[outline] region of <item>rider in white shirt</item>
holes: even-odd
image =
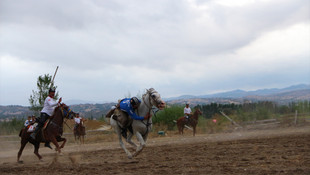
[[[76,117],[74,118],[75,122],[75,124],[74,128],[76,128],[78,124],[79,125],[81,123],[82,119],[79,115],[79,113],[76,113]]]
[[[41,111],[40,117],[38,119],[38,125],[35,130],[30,136],[34,139],[35,139],[35,137],[38,132],[43,126],[46,120],[52,116],[54,111],[55,107],[61,103],[62,99],[61,97],[57,103],[55,99],[54,100],[55,93],[55,89],[51,88],[49,90],[49,94],[47,98],[46,98],[44,102],[44,106],[42,110]],[[45,146],[51,148],[48,142],[46,142]]]
[[[189,108],[189,103],[186,103],[186,107],[184,109],[184,116],[187,120],[192,114],[192,112],[190,106]]]

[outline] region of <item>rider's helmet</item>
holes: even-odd
[[[55,92],[55,88],[50,88],[49,91],[50,92],[48,93]]]
[[[132,106],[136,106],[140,104],[141,103],[139,99],[136,97],[132,97],[130,101],[130,102]]]

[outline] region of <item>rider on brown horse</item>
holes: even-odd
[[[51,88],[49,90],[49,94],[47,98],[45,100],[43,109],[41,111],[40,117],[37,118],[38,125],[35,130],[30,136],[33,138],[31,139],[35,139],[36,134],[38,133],[45,123],[47,119],[49,119],[53,114],[55,107],[61,103],[62,99],[61,97],[57,103],[55,99],[54,100],[55,93],[55,89]],[[46,142],[45,145],[45,147],[48,147],[52,149],[50,145],[50,142]]]
[[[192,112],[190,106],[189,108],[189,103],[186,103],[186,107],[184,109],[184,116],[186,120],[187,123],[189,118],[192,114]]]
[[[74,129],[76,129],[79,124],[82,123],[82,125],[85,120],[79,116],[79,113],[76,113],[76,115],[74,119],[75,120],[75,124]]]

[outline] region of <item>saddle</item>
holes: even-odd
[[[32,124],[27,126],[27,128],[26,126],[27,132],[34,132],[34,131],[38,125],[38,123],[36,122]],[[47,127],[47,126],[50,121],[50,119],[47,119],[42,128],[40,129],[43,130]]]
[[[31,124],[26,127],[28,133],[29,132],[33,132],[37,126],[39,124],[37,123],[33,123],[35,124]]]

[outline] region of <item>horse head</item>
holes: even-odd
[[[151,106],[155,106],[159,109],[161,110],[165,108],[166,103],[162,100],[160,94],[153,88],[151,88],[147,90],[146,94],[143,95],[143,99],[148,95],[149,102]]]
[[[201,110],[198,108],[196,108],[195,113],[199,114],[197,115],[202,115],[203,114]]]
[[[65,104],[63,102],[60,106],[60,109],[64,118],[73,119],[73,118],[76,114],[69,108],[70,107]]]

